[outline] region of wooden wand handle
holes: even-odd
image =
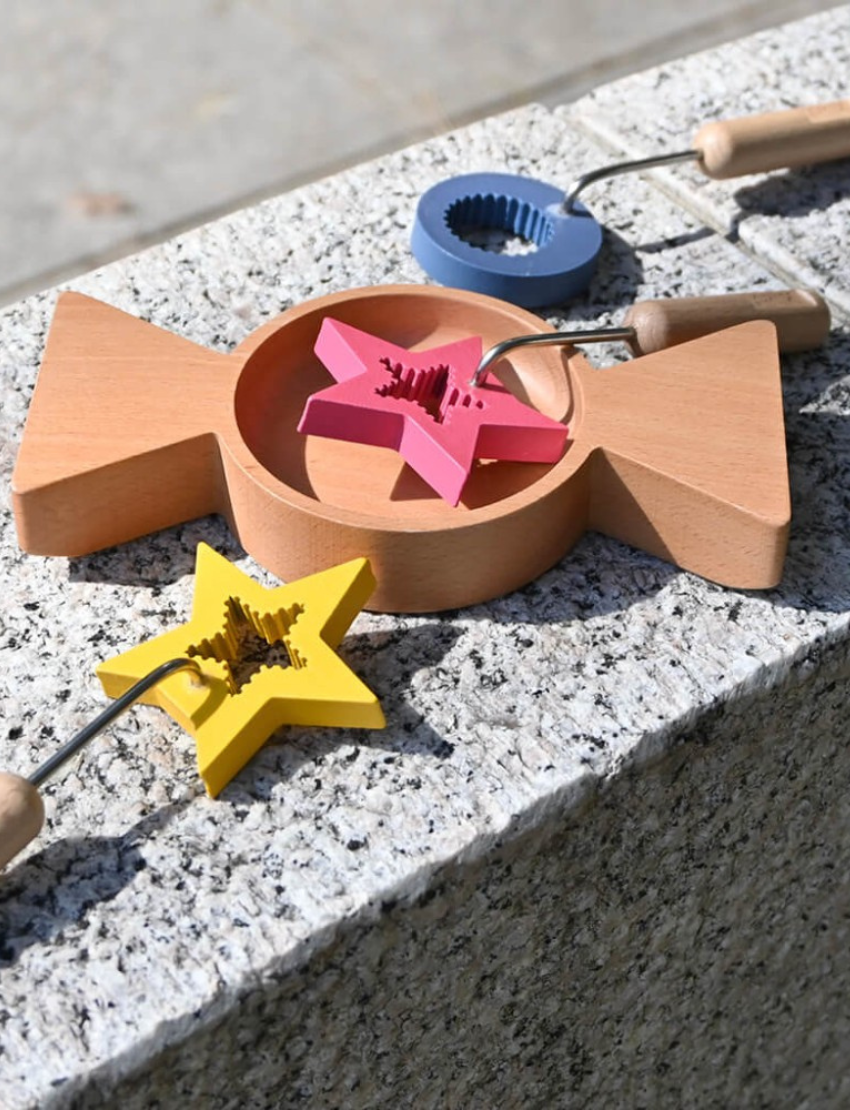
[[[709,177],[720,179],[820,163],[850,156],[850,98],[832,103],[774,112],[707,124],[698,131],[692,143],[700,155],[699,164]]]

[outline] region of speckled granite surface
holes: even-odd
[[[212,802],[195,778],[193,742],[156,709],[140,708],[95,743],[48,792],[49,828],[0,880],[0,1084],[3,1106],[588,1106],[838,1106],[844,1103],[850,952],[846,946],[848,813],[846,736],[850,559],[850,340],[840,305],[827,349],[783,360],[794,523],[784,582],[763,595],[726,591],[612,541],[589,535],[559,566],[525,589],[493,603],[438,617],[359,616],[342,655],[381,698],[390,726],[382,733],[284,731]],[[310,186],[72,283],[74,287],[222,351],[288,305],[337,288],[423,278],[407,249],[412,212],[421,189],[450,173],[493,167],[562,180],[564,154],[586,166],[607,155],[564,117],[531,106]],[[204,519],[108,552],[73,561],[21,555],[5,502],[0,537],[3,595],[0,647],[1,764],[25,773],[103,704],[92,669],[102,659],[185,618],[191,599],[195,544],[202,539],[269,584],[217,519]],[[585,298],[551,320],[615,320],[635,298],[781,286],[780,277],[648,183],[616,181],[594,207],[610,231],[597,280]],[[0,440],[5,492],[55,295],[48,292],[0,314]],[[775,32],[793,70],[794,28]]]
[[[612,83],[560,111],[610,147],[611,161],[688,149],[699,127],[710,121],[846,99],[850,66],[850,7],[842,6],[771,32],[766,32]],[[850,225],[850,158],[835,163],[714,182],[690,164],[653,172],[655,181],[701,220],[764,260],[773,271],[789,279],[821,290],[846,312],[850,312],[850,267],[847,230]],[[583,194],[592,210],[605,183]]]

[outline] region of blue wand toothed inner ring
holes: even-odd
[[[412,251],[424,270],[440,284],[484,293],[521,306],[533,308],[562,302],[583,292],[593,277],[603,237],[599,224],[578,201],[566,212],[563,190],[536,180],[508,174],[478,173],[451,178],[432,187],[420,197],[412,238]],[[497,253],[467,242],[460,234],[469,229],[496,230],[522,237],[535,248],[524,254]]]

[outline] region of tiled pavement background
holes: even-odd
[[[392,0],[333,0],[325,5],[293,0],[152,0],[143,5],[99,0],[5,0],[0,41],[0,304],[230,210],[371,156],[510,106],[537,100],[555,106],[624,74],[832,6],[822,0],[707,0],[698,10],[675,0],[535,0],[496,0],[458,5],[454,0],[432,0],[426,5],[401,5]]]

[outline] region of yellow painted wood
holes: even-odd
[[[360,559],[272,589],[261,586],[203,543],[197,553],[196,584],[191,620],[98,666],[98,673],[107,696],[115,698],[163,662],[180,655],[195,658],[201,667],[201,679],[190,672],[174,674],[143,696],[143,701],[163,708],[197,740],[198,770],[210,796],[216,796],[279,727],[292,724],[323,727],[383,728],[386,723],[377,698],[337,655],[335,649],[376,585],[367,559]],[[281,643],[289,658],[289,666],[264,665],[240,688],[234,676],[246,630],[254,632],[268,644]]]

